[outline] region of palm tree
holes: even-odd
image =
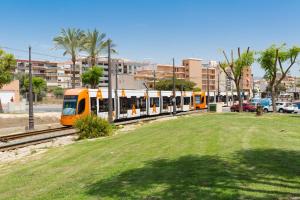
[[[108,43],[110,43],[110,46],[111,54],[117,54],[118,53],[115,48],[116,47],[116,43],[115,45],[111,39],[107,39],[104,43],[104,45],[103,43],[106,54],[108,50],[107,46],[108,48]]]
[[[91,66],[95,66],[96,64],[96,59],[106,47],[104,39],[107,36],[103,33],[101,33],[96,29],[95,29],[92,31],[88,30],[88,31],[86,34],[83,47],[84,47],[84,49],[88,54],[91,61]]]
[[[63,49],[64,51],[63,56],[64,54],[64,56],[68,54],[71,56],[72,64],[73,64],[72,69],[73,78],[72,79],[72,88],[75,88],[75,69],[76,59],[78,55],[78,53],[82,50],[84,37],[85,35],[83,31],[79,29],[73,28],[70,28],[66,29],[62,29],[60,35],[54,38],[53,41],[58,49]]]

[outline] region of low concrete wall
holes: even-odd
[[[21,101],[17,103],[15,102],[9,102],[3,107],[4,111],[4,113],[24,113],[26,109],[26,101],[24,100]]]

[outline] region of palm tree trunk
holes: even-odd
[[[74,90],[75,86],[75,62],[73,59],[73,65],[72,68],[73,66],[72,74],[73,72],[72,81],[72,87]]]
[[[91,58],[91,67],[95,66],[96,64],[96,59],[93,55]]]

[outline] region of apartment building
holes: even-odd
[[[115,58],[111,60],[112,68],[112,74],[115,74],[117,69],[118,74],[130,75],[134,76],[137,72],[138,69],[144,65],[145,65],[145,63],[133,61],[127,59],[117,58],[115,60]],[[103,76],[99,84],[100,87],[107,87],[108,85],[108,62],[107,58],[100,58],[102,57],[96,59],[98,60],[96,61],[97,65],[103,67]],[[89,59],[85,58],[81,58],[77,60],[82,64],[82,68],[83,72],[87,70],[90,66]]]
[[[296,80],[298,80],[294,77],[290,75],[288,75],[282,80],[281,84],[284,85],[287,90],[291,90],[295,89],[296,85]]]
[[[173,65],[161,64],[150,64],[139,68],[139,70],[137,70],[135,75],[135,79],[141,81],[142,79],[146,83],[149,88],[153,88],[154,84],[154,81],[158,81],[164,79],[172,79],[173,77]],[[185,70],[184,66],[174,66],[175,70],[175,77],[178,79],[185,79]]]
[[[33,60],[31,61],[32,65],[32,75],[36,77],[40,77],[46,79],[46,73],[47,67],[49,63],[48,61],[41,61]],[[16,65],[15,73],[29,73],[29,61],[27,60],[17,60],[17,67]]]
[[[34,77],[40,77],[46,80],[47,83],[47,87],[54,87],[71,88],[72,86],[73,69],[71,61],[61,62],[57,62],[45,61],[31,60],[32,66],[32,73]],[[131,61],[127,59],[112,59],[112,71],[114,75],[116,72],[116,68],[118,68],[118,74],[132,75],[133,76],[135,75],[138,68],[145,64],[140,62]],[[87,58],[79,58],[76,63],[75,68],[75,86],[79,87],[83,86],[81,80],[81,74],[89,69],[90,65]],[[99,84],[100,87],[108,87],[108,63],[107,58],[98,58],[97,61],[97,65],[103,67],[104,71],[104,74]],[[17,65],[15,73],[29,73],[29,60],[17,60]]]
[[[32,66],[32,75],[35,77],[40,77],[46,80],[47,84],[47,87],[55,87],[70,88],[72,85],[72,73],[73,71],[71,62],[61,62],[41,61],[33,60],[32,62],[31,60]],[[17,66],[15,70],[15,74],[19,73],[24,74],[24,73],[28,74],[29,72],[29,61],[27,60],[17,60]],[[82,69],[81,65],[82,64],[77,62],[75,66],[75,83],[76,87],[80,87],[81,86],[81,82],[80,75],[82,73]]]
[[[203,60],[202,59],[192,58],[187,58],[189,59],[184,59],[182,62],[185,67],[185,75],[186,79],[195,83],[196,83],[196,87],[200,87],[202,91],[208,91],[208,90],[212,91],[216,91],[217,89],[217,80],[219,72],[218,67],[218,65],[216,61],[203,62]]]

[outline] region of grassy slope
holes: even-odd
[[[265,115],[259,119],[250,114],[228,114],[215,114],[203,115],[195,117],[186,117],[166,122],[159,122],[145,125],[129,134],[121,135],[94,141],[84,141],[68,146],[51,150],[43,155],[43,158],[25,164],[17,163],[11,166],[1,166],[0,171],[0,199],[124,199],[265,199],[271,199],[281,197],[287,197],[300,196],[300,117],[292,117],[292,115]]]

